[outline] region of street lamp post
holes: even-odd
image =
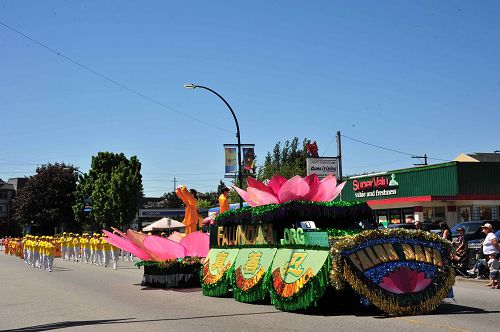
[[[236,126],[237,131],[236,135],[237,139],[238,159],[238,184],[241,189],[242,187],[242,172],[241,168],[242,164],[241,150],[241,146],[240,131],[238,122],[235,114],[233,110],[229,104],[220,94],[213,90],[207,87],[199,85],[193,84],[185,84],[184,87],[188,89],[202,88],[211,92],[219,97],[225,104],[229,109],[234,119]],[[243,206],[243,200],[240,195],[240,208],[244,207]]]

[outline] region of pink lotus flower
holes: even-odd
[[[247,178],[248,187],[246,191],[234,186],[233,187],[244,200],[252,207],[269,204],[279,204],[295,200],[325,202],[334,200],[339,195],[346,182],[337,185],[336,177],[331,174],[320,181],[316,174],[312,174],[303,178],[299,176],[295,176],[288,180],[284,177],[280,175],[274,175],[268,183],[263,183],[251,177]]]
[[[189,234],[184,237],[178,242],[157,236],[144,234],[129,230],[125,233],[117,231],[118,235],[102,230],[107,236],[105,240],[115,246],[125,251],[129,252],[143,260],[161,261],[174,258],[182,258],[188,256],[206,257],[209,250],[209,236],[200,231]]]
[[[385,289],[390,292],[398,294],[413,293],[418,292],[424,289],[431,283],[431,279],[427,279],[424,272],[420,272],[406,268],[399,268],[389,273],[388,276],[382,278],[383,282],[379,284],[380,287]]]

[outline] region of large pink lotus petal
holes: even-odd
[[[105,230],[102,231],[107,235],[106,241],[111,244],[123,250],[131,253],[135,256],[140,258],[142,260],[149,260],[152,258],[147,253],[140,248],[135,245],[131,242],[127,240],[109,232]]]
[[[178,232],[176,231],[173,232],[173,233],[168,236],[168,239],[175,242],[180,243],[181,241],[186,235]]]
[[[398,268],[391,272],[386,276],[382,278],[383,282],[379,284],[380,287],[385,289],[391,292],[399,294],[408,293],[413,293],[418,292],[424,289],[431,283],[431,279],[427,279],[424,272],[420,272],[406,268]]]
[[[113,231],[114,234],[115,232],[119,234],[122,237],[128,239],[127,235],[118,229],[114,227],[111,227]]]
[[[157,236],[152,235],[146,237],[144,241],[144,245],[147,251],[152,254],[160,260],[164,260],[185,257],[185,248],[180,244],[170,240]]]
[[[254,207],[258,205],[258,204],[251,199],[250,198],[247,192],[235,186],[232,186],[236,191],[250,206]]]
[[[295,176],[290,179],[284,184],[282,186],[279,191],[279,201],[282,203],[294,200],[302,200],[309,193],[310,189],[308,184],[299,176]]]
[[[316,174],[312,174],[310,175],[305,177],[304,180],[309,186],[309,192],[303,198],[303,200],[308,201],[312,199],[316,195],[319,190],[319,185],[320,181],[317,175]]]
[[[130,229],[128,229],[127,232],[127,238],[137,246],[142,249],[145,249],[143,244],[144,240],[147,236],[146,234],[140,233]]]
[[[247,188],[247,193],[250,199],[258,205],[277,204],[281,203],[280,202],[277,197],[270,193],[269,192],[260,190],[256,188],[250,187]]]
[[[248,177],[247,180],[248,187],[252,187],[260,190],[268,192],[269,194],[273,194],[273,191],[269,187],[257,180],[251,177]]]
[[[208,235],[200,231],[194,232],[189,234],[180,241],[180,244],[186,248],[186,256],[199,257],[206,257],[210,248],[210,239]]]
[[[324,201],[331,201],[335,199],[341,192],[344,186],[346,185],[347,181],[344,181],[336,187],[333,191],[330,192],[326,192],[324,197]]]
[[[402,294],[403,293],[393,281],[391,278],[387,277],[383,277],[383,282],[379,284],[380,287],[385,289],[393,293],[400,294]]]
[[[283,184],[287,182],[287,180],[286,178],[278,174],[273,176],[267,185],[272,191],[275,196],[278,197],[279,197],[279,191]]]
[[[311,198],[311,201],[329,201],[328,198],[332,196],[332,192],[334,192],[337,186],[337,181],[336,177],[331,174],[328,175],[328,176],[322,179],[318,185],[318,190],[315,196]]]
[[[418,292],[424,289],[430,284],[432,280],[430,279],[425,278],[425,274],[424,272],[420,272],[419,275],[419,280],[413,291],[416,292]]]

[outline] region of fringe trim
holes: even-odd
[[[328,257],[326,261],[318,273],[313,277],[311,277],[301,290],[292,296],[285,298],[276,293],[272,284],[272,277],[268,282],[268,287],[271,298],[271,303],[278,309],[286,311],[294,311],[308,308],[317,304],[317,300],[323,296],[328,285],[328,278],[330,267],[330,258]]]

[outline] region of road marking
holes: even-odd
[[[469,330],[458,328],[448,325],[444,324],[433,323],[430,323],[420,320],[411,319],[403,317],[396,317],[397,319],[418,325],[423,325],[435,327],[442,328],[452,331],[463,332],[472,332]]]

